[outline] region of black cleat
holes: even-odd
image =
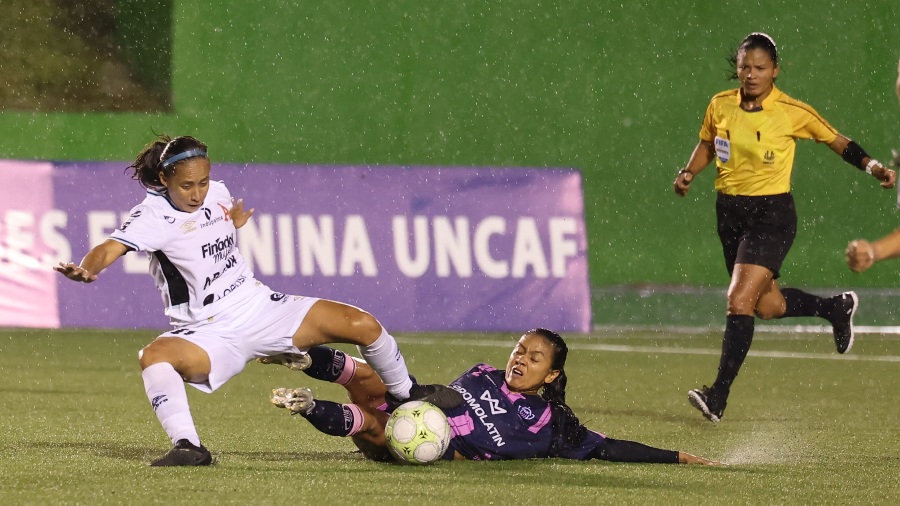
[[[150,463],[150,466],[207,466],[213,463],[212,454],[203,446],[196,447],[186,439],[182,439],[177,441],[172,449],[164,455]]]
[[[457,391],[447,386],[438,384],[420,385],[414,383],[410,390],[410,396],[406,399],[401,400],[397,398],[389,392],[385,395],[385,400],[388,406],[388,411],[391,412],[399,406],[406,402],[413,401],[421,401],[430,403],[442,410],[447,410],[455,408],[462,404],[464,400],[461,394]]]
[[[726,401],[714,395],[712,389],[704,385],[701,389],[691,389],[688,394],[688,398],[691,405],[702,413],[704,417],[717,424],[723,416],[724,410],[726,405]]]
[[[834,307],[829,314],[829,321],[832,323],[834,340],[836,348],[839,354],[844,354],[852,348],[854,341],[854,332],[853,319],[859,303],[857,295],[852,290],[833,297]]]

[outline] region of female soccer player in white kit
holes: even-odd
[[[90,250],[79,265],[65,261],[53,268],[71,280],[92,283],[104,269],[129,251],[142,251],[150,254],[150,272],[163,298],[165,312],[174,328],[160,335],[138,353],[145,390],[159,420],[175,447],[150,465],[159,466],[210,465],[213,461],[211,453],[202,445],[190,412],[184,382],[210,394],[241,371],[249,360],[284,354],[302,354],[311,347],[327,343],[356,344],[366,361],[377,371],[395,400],[423,399],[439,405],[457,402],[445,386],[413,384],[395,340],[371,314],[350,305],[317,298],[275,292],[255,278],[236,246],[236,229],[246,224],[254,209],[245,210],[241,199],[235,201],[223,182],[210,180],[210,165],[205,144],[190,136],[171,138],[164,135],[144,147],[130,167],[133,177],[148,189],[146,198],[132,209],[130,216],[106,241]]]

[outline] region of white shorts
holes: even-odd
[[[282,353],[303,353],[307,349],[299,349],[293,345],[292,337],[318,298],[284,294],[273,291],[258,280],[248,297],[238,306],[239,310],[217,315],[208,321],[188,325],[163,333],[158,337],[177,337],[198,345],[208,354],[211,366],[207,382],[190,384],[203,392],[211,393],[242,371],[248,362],[256,358]]]

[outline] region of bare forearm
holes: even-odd
[[[695,148],[684,170],[688,170],[692,175],[696,175],[706,168],[714,159],[714,148],[711,142],[700,141]]]
[[[872,243],[872,247],[875,261],[885,260],[900,257],[900,228]]]

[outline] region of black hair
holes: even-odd
[[[581,443],[587,435],[587,430],[581,423],[573,411],[565,402],[565,391],[567,380],[565,365],[568,353],[568,348],[562,337],[555,332],[542,328],[534,328],[524,334],[541,336],[550,344],[554,351],[551,361],[551,370],[556,370],[560,372],[553,381],[544,385],[541,391],[541,397],[549,403],[551,411],[552,435],[547,457],[559,457],[565,450]]]
[[[778,65],[778,51],[774,39],[765,33],[758,32],[754,32],[745,37],[734,52],[727,58],[731,68],[731,74],[729,79],[734,80],[738,79],[737,64],[739,53],[754,49],[762,49],[768,53],[776,68]]]
[[[158,191],[164,191],[165,187],[161,182],[159,174],[163,172],[167,178],[171,178],[181,160],[169,165],[164,165],[165,161],[175,156],[190,150],[199,149],[205,154],[207,150],[207,145],[192,136],[183,136],[172,138],[165,134],[161,134],[153,141],[147,144],[137,156],[134,162],[125,169],[127,174],[130,168],[132,171],[131,178],[139,181],[141,185],[148,189]]]
[[[545,400],[552,403],[565,403],[565,390],[567,382],[567,376],[564,370],[568,352],[568,348],[562,337],[557,333],[547,329],[541,328],[536,328],[525,332],[525,335],[536,335],[542,337],[550,344],[554,351],[551,362],[550,369],[559,371],[559,373],[553,381],[544,385],[541,391],[541,397]]]

